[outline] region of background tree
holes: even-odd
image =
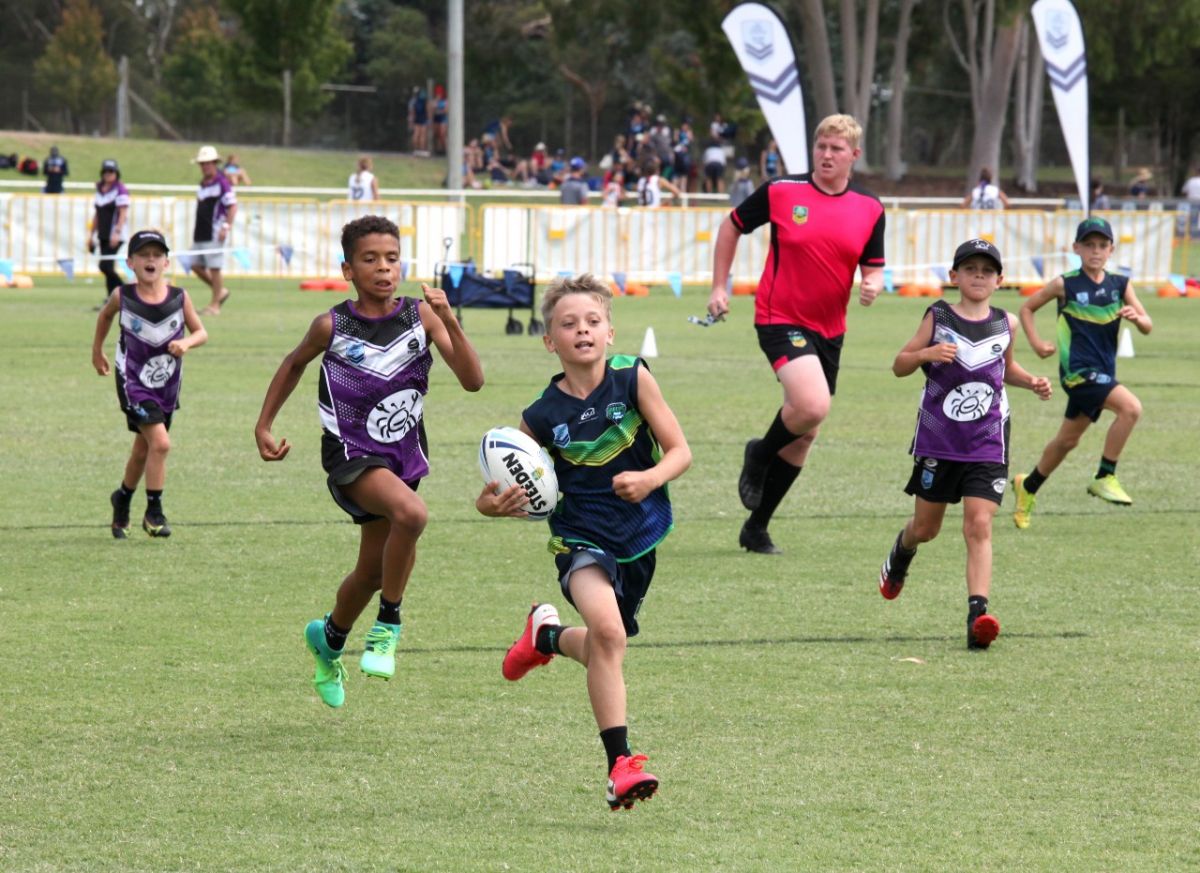
[[[223,119],[233,111],[235,103],[231,79],[233,67],[230,45],[223,32],[215,8],[197,7],[184,12],[178,23],[176,34],[162,71],[163,89],[161,101],[166,117],[191,137],[204,137],[210,135],[212,120]]]
[[[58,103],[67,114],[68,124],[74,132],[82,132],[85,122],[104,117],[115,93],[117,74],[113,60],[103,49],[103,23],[100,13],[89,0],[69,0],[63,10],[61,22],[47,43],[45,51],[35,64],[34,70],[37,83],[46,96]]]
[[[912,28],[912,13],[919,0],[901,0],[894,40],[893,57],[890,75],[891,93],[888,105],[886,142],[885,171],[887,178],[894,181],[902,178],[904,174],[904,164],[902,152],[905,110],[905,97],[908,79],[908,49]]]
[[[436,43],[429,20],[419,10],[388,5],[381,9],[377,16],[371,19],[372,26],[366,37],[362,82],[378,87],[376,107],[396,107],[391,112],[373,112],[360,122],[359,130],[367,134],[360,139],[365,145],[398,149],[407,143],[407,102],[414,86],[425,88],[427,80],[446,81],[445,40]],[[428,102],[432,111],[432,96]]]
[[[1013,147],[1016,165],[1018,187],[1027,192],[1037,192],[1037,175],[1042,129],[1045,87],[1044,61],[1034,27],[1028,22],[1019,36],[1013,109],[1014,114]]]

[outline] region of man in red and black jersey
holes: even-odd
[[[752,513],[740,532],[739,544],[751,552],[778,553],[766,530],[771,517],[801,470],[822,421],[827,417],[835,390],[850,294],[857,268],[861,270],[859,303],[869,306],[881,290],[884,259],[885,212],[878,198],[851,182],[851,170],[860,153],[861,127],[851,116],[835,115],[825,118],[816,129],[812,172],[768,180],[736,208],[721,225],[714,249],[713,284],[707,311],[717,319],[729,312],[728,279],[740,235],[770,223],[771,235],[769,255],[755,295],[755,325],[760,345],[784,390],[784,403],[763,438],[748,441],[738,485],[741,502]]]

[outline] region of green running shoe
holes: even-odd
[[[1121,486],[1115,475],[1110,474],[1098,479],[1094,479],[1087,488],[1088,493],[1105,501],[1113,504],[1126,506],[1131,505],[1133,501]]]
[[[343,683],[347,674],[341,659],[341,652],[335,653],[328,647],[324,632],[324,620],[314,619],[305,627],[305,638],[307,647],[312,654],[316,663],[313,681],[313,686],[324,703],[333,708],[341,707],[344,703],[345,695]]]
[[[1036,495],[1025,490],[1024,485],[1026,474],[1019,474],[1012,479],[1016,504],[1016,510],[1013,515],[1014,524],[1019,529],[1027,529],[1030,525],[1032,512],[1036,504]]]
[[[360,661],[360,668],[366,675],[389,680],[395,673],[395,650],[401,635],[401,626],[377,621],[366,635],[364,652]]]

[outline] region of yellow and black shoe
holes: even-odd
[[[171,528],[165,516],[161,515],[152,515],[148,513],[144,517],[142,521],[142,526],[145,532],[152,537],[161,538],[165,538],[171,536]]]

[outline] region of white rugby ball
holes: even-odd
[[[485,483],[495,481],[499,483],[499,491],[503,492],[514,485],[522,486],[530,499],[521,509],[528,513],[528,520],[538,521],[547,519],[556,508],[558,497],[558,483],[552,460],[537,442],[518,429],[510,427],[496,427],[486,432],[480,444],[479,455],[480,470]]]

